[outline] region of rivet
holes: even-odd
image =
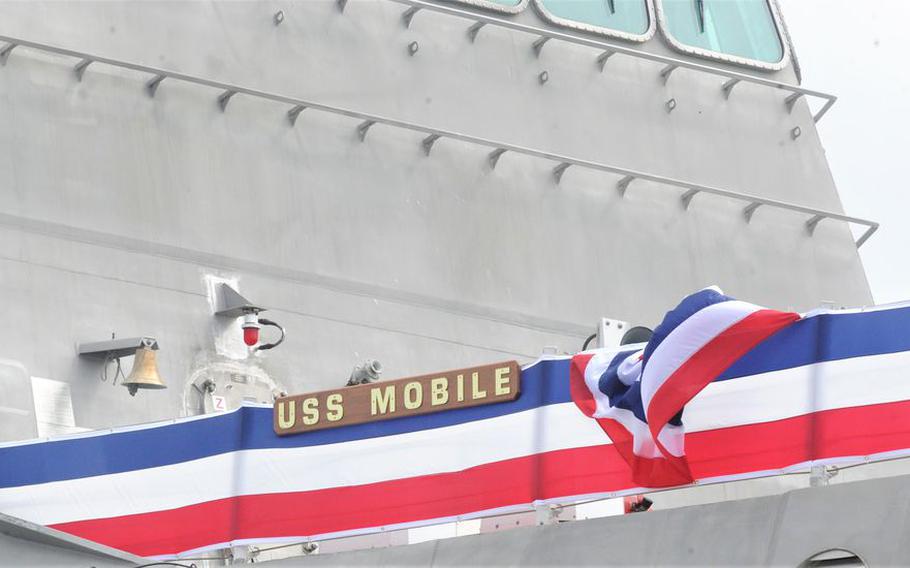
[[[284,21],[285,17],[283,10],[279,10],[274,14],[273,19],[275,25],[279,25],[280,24]]]
[[[418,51],[419,49],[419,45],[417,41],[412,41],[408,46],[408,51],[411,56],[415,55]]]
[[[801,136],[802,132],[801,133],[801,129],[798,125],[791,130],[791,138],[794,140]]]
[[[548,72],[545,70],[539,73],[538,78],[540,84],[544,84],[549,80],[549,76]]]
[[[670,98],[666,103],[666,108],[668,113],[672,112],[677,106],[677,102],[674,98]]]

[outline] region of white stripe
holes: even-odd
[[[570,402],[470,423],[388,437],[307,448],[255,450],[191,461],[179,464],[124,473],[0,490],[0,511],[41,524],[47,524],[164,510],[236,495],[310,490],[461,470],[473,466],[545,451],[605,444],[609,441],[594,421],[586,417]],[[766,422],[806,414],[814,408],[823,410],[910,400],[909,351],[842,360],[713,383],[688,404],[684,418],[690,432]]]
[[[49,524],[170,509],[232,496],[316,490],[341,486],[357,485],[461,470],[480,465],[555,450],[606,444],[609,440],[596,423],[582,414],[573,403],[563,403],[473,422],[397,435],[303,448],[250,450],[209,457],[173,465],[30,486],[0,489],[0,511],[41,524]]]
[[[711,383],[685,406],[684,417],[685,431],[695,432],[774,421],[826,410],[910,400],[910,377],[906,370],[910,365],[910,352],[899,352],[826,362]],[[585,380],[598,404],[594,416],[612,418],[623,424],[635,437],[633,452],[643,457],[660,457],[661,453],[652,442],[647,426],[628,411],[609,407],[606,396],[598,390],[597,379],[617,351],[610,351],[595,355],[589,363],[590,375],[586,372]],[[659,438],[672,455],[682,456],[684,452],[678,430],[667,431],[666,426]]]
[[[688,432],[717,429],[730,426],[766,422],[804,415],[809,412],[910,400],[910,351],[832,361],[711,383],[686,406],[683,419]]]
[[[654,394],[673,373],[694,354],[722,332],[761,308],[753,304],[737,301],[726,301],[703,308],[685,320],[672,331],[651,354],[646,363],[641,381],[642,400],[646,414]]]

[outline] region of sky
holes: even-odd
[[[910,35],[906,32],[910,17],[910,0],[779,0],[802,69],[803,86],[836,95],[839,100],[817,126],[846,214],[879,222],[881,229],[859,250],[875,300],[878,304],[910,299],[910,184],[907,173],[910,162]]]

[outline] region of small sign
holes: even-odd
[[[226,398],[223,396],[214,396],[213,394],[212,398],[213,406],[213,410],[216,412],[227,412],[227,407]]]
[[[277,399],[274,405],[274,430],[279,436],[382,420],[515,400],[519,396],[520,380],[520,368],[515,361],[499,363],[389,381],[385,381],[300,395],[294,395]]]

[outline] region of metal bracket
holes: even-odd
[[[424,151],[425,155],[429,156],[431,152],[432,148],[434,144],[441,136],[437,134],[431,134],[422,140],[421,144]]]
[[[754,202],[746,206],[743,210],[743,215],[747,223],[750,223],[755,211],[764,204],[758,202]]]
[[[238,92],[230,90],[227,90],[218,96],[218,102],[220,109],[224,112],[230,100]]]
[[[472,43],[476,41],[477,35],[481,28],[482,28],[487,24],[484,22],[476,22],[470,26],[467,31],[467,35]]]
[[[785,103],[789,113],[792,113],[795,104],[800,98],[804,97],[804,94],[797,92],[790,95],[785,99]]]
[[[94,60],[88,59],[83,59],[75,65],[74,70],[77,80],[81,82],[86,69]]]
[[[816,228],[820,221],[824,220],[826,216],[817,214],[810,219],[806,222],[806,227],[810,236],[813,235]]]
[[[491,169],[495,169],[500,158],[507,150],[502,148],[497,148],[489,153],[487,158]]]
[[[860,238],[856,241],[856,245],[857,249],[861,247],[876,231],[879,227],[879,223],[872,223],[867,229]]]
[[[154,97],[160,84],[166,77],[165,75],[158,75],[145,83],[145,88],[147,93],[150,97]]]
[[[617,182],[616,186],[618,191],[621,198],[624,198],[630,183],[636,179],[634,176],[628,175],[622,178]]]
[[[414,16],[417,12],[421,10],[421,7],[412,6],[405,10],[402,14],[401,18],[405,28],[409,28],[412,20]]]
[[[733,89],[741,80],[736,78],[734,78],[725,82],[722,87],[723,94],[726,99],[729,99]]]
[[[78,344],[78,355],[92,358],[103,359],[108,358],[113,359],[130,356],[134,355],[137,350],[144,347],[156,350],[159,348],[158,343],[156,338],[148,336],[135,337],[120,339],[112,339],[107,341],[84,343]]]
[[[0,48],[0,64],[5,66],[9,56],[12,51],[19,44],[13,43],[8,43],[2,48]]]
[[[536,57],[539,57],[543,47],[551,38],[547,36],[541,36],[532,43],[532,49]]]
[[[345,8],[348,1],[349,0],[336,0],[336,5],[339,11],[339,12],[344,13]]]
[[[554,167],[552,171],[556,184],[559,184],[564,173],[572,164],[567,162],[564,162]]]
[[[670,76],[679,66],[675,64],[669,64],[663,68],[660,72],[660,76],[662,79],[665,85],[668,81]]]
[[[602,73],[607,62],[615,53],[614,51],[608,50],[600,54],[596,59],[597,65]]]
[[[684,193],[681,197],[682,205],[683,203],[683,208],[687,210],[692,200],[701,190],[697,189],[690,189]]]
[[[267,310],[253,304],[228,284],[222,283],[220,287],[220,292],[218,299],[217,309],[214,315],[232,318],[239,317],[247,313],[258,313]]]
[[[290,109],[287,113],[287,117],[290,124],[294,126],[301,112],[307,108],[305,105],[297,105]]]
[[[357,128],[358,135],[361,142],[365,141],[366,136],[369,129],[377,122],[373,120],[367,120],[360,124]]]

